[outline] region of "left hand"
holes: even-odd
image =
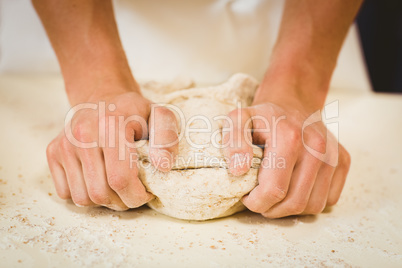
[[[252,154],[251,143],[264,146],[264,159],[259,170],[258,177],[259,184],[246,196],[242,200],[245,206],[251,210],[269,218],[277,218],[300,214],[317,214],[322,212],[326,206],[332,206],[338,201],[350,166],[350,156],[344,148],[327,129],[321,120],[303,129],[303,123],[312,112],[305,108],[306,104],[296,98],[287,97],[274,103],[267,98],[260,98],[259,101],[254,100],[253,106],[232,111],[229,115],[233,123],[233,129],[224,135],[224,143],[232,139],[232,145],[225,148],[224,153],[227,158],[231,160],[229,164],[229,171],[236,176],[246,173],[251,166]],[[318,152],[320,160],[306,150],[307,146]],[[245,159],[244,165],[235,162],[239,160]]]

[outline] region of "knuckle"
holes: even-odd
[[[318,132],[314,135],[313,142],[313,147],[316,151],[321,152],[325,152],[326,150],[326,141],[324,137],[319,133]]]
[[[250,117],[249,110],[245,108],[238,108],[233,110],[228,113],[228,117],[234,120],[234,118],[239,118],[235,121],[240,120],[242,124],[237,127],[240,128],[246,127],[246,123]],[[236,122],[231,122],[234,123]],[[239,117],[240,115],[240,119]]]
[[[267,206],[268,202],[264,202],[266,201],[266,196],[258,197],[253,195],[249,195],[247,199],[243,201],[243,204],[250,210],[257,213],[262,213],[266,211],[267,211],[268,207]]]
[[[280,218],[285,216],[287,215],[281,215],[275,214],[270,210],[266,212],[261,214],[261,215],[265,217],[265,218],[274,219]]]
[[[242,109],[240,108],[236,108],[238,109],[235,109],[229,112],[228,116],[231,117],[236,117],[240,112],[240,114],[242,113]]]
[[[52,158],[56,155],[57,147],[54,140],[50,143],[49,144],[46,149],[46,154],[48,158]]]
[[[90,199],[96,204],[103,205],[107,205],[111,203],[109,196],[106,190],[94,189],[90,189],[88,192]]]
[[[258,202],[254,201],[255,202],[250,202],[246,204],[246,206],[249,210],[254,212],[257,213],[262,213],[266,211],[266,210],[262,202]]]
[[[131,208],[135,208],[140,207],[148,202],[149,202],[149,198],[143,197],[138,197],[128,206]]]
[[[92,142],[92,133],[91,131],[92,127],[87,123],[77,123],[72,132],[75,138],[76,139],[81,142]]]
[[[56,188],[57,195],[62,199],[65,200],[67,200],[71,198],[70,191],[67,189],[62,188],[64,189],[62,189]]]
[[[344,166],[345,164],[345,167],[349,168],[351,164],[351,155],[345,150],[343,150],[341,160],[341,162]]]
[[[154,111],[155,112],[155,116],[165,117],[169,117],[174,118],[175,116],[173,112],[169,109],[165,107],[156,107]]]
[[[336,205],[339,199],[339,197],[329,197],[327,201],[326,206],[332,206]]]
[[[291,215],[295,215],[303,213],[305,209],[307,204],[304,202],[291,202],[291,203],[288,210]]]
[[[83,194],[75,193],[73,194],[72,195],[72,199],[74,203],[78,206],[90,206],[92,203],[88,196]]]
[[[284,200],[287,195],[287,190],[285,190],[279,187],[276,186],[268,189],[267,188],[264,195],[271,199],[276,203],[281,201]]]
[[[293,144],[298,144],[300,143],[302,139],[301,134],[301,129],[300,129],[297,127],[290,124],[285,124],[283,128],[284,133],[289,141]]]
[[[322,134],[320,129],[316,128],[312,127],[314,128],[308,128],[304,130],[304,134],[303,141],[307,147],[309,147],[314,150],[323,154],[327,152],[327,150],[331,151],[331,150],[335,149],[335,144],[330,142],[329,143],[327,147],[327,141],[326,137]],[[336,146],[337,148],[337,144],[336,142]]]
[[[62,150],[65,151],[71,150],[70,149],[72,145],[69,140],[66,136],[63,136],[60,141],[59,145]]]
[[[123,190],[127,188],[129,183],[126,179],[125,177],[118,175],[113,175],[108,177],[108,181],[109,185],[114,191],[118,192]]]
[[[317,214],[321,213],[324,209],[326,204],[323,202],[318,202],[316,203],[315,203],[311,205],[310,205],[308,209],[306,209],[306,212],[310,214]]]

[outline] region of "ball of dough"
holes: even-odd
[[[156,102],[173,105],[178,109],[172,109],[175,113],[181,127],[178,155],[171,171],[166,173],[156,170],[150,163],[148,153],[148,143],[138,142],[139,164],[139,177],[148,191],[154,194],[156,198],[148,203],[149,207],[159,212],[172,217],[189,220],[204,220],[227,216],[244,209],[240,199],[254,188],[257,184],[258,167],[262,157],[262,150],[258,147],[254,147],[253,165],[247,173],[241,176],[234,176],[229,173],[221,150],[218,145],[222,143],[222,121],[215,117],[225,115],[238,107],[239,102],[243,108],[250,105],[258,85],[257,81],[249,76],[242,74],[235,74],[227,82],[217,86],[202,88],[193,88],[172,90],[172,86],[160,85],[151,82],[152,88],[143,88],[144,95]],[[191,125],[186,123],[196,116],[201,116],[209,121],[209,126],[204,120],[191,120]],[[197,129],[208,129],[211,131],[194,131]],[[191,127],[192,132],[188,133],[185,129]],[[187,84],[175,82],[176,86]],[[167,92],[163,92],[163,88],[167,88]],[[186,122],[182,122],[184,117]]]

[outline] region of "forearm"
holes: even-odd
[[[307,0],[287,0],[285,6],[278,38],[272,54],[270,64],[261,86],[256,95],[255,102],[268,98],[275,100],[293,96],[302,100],[313,110],[321,108],[325,100],[332,74],[335,67],[338,55],[349,28],[361,4],[362,0],[352,0],[348,1],[340,0],[321,1]]]
[[[131,73],[118,33],[111,1],[107,0],[82,0],[32,0],[34,6],[43,23],[58,59],[65,82],[67,94],[72,105],[89,100],[95,95],[106,95],[114,91],[122,91],[129,90],[140,91]]]

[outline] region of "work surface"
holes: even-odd
[[[340,140],[352,155],[352,166],[341,198],[336,206],[320,215],[270,220],[250,212],[243,212],[227,218],[202,222],[181,221],[161,215],[145,207],[124,212],[117,212],[102,208],[78,208],[73,203],[59,199],[55,192],[46,162],[45,150],[47,145],[62,129],[68,106],[60,77],[9,76],[3,75],[0,79],[0,240],[0,266],[5,267],[19,266],[24,267],[113,267],[173,266],[178,267],[254,267],[271,265],[280,266],[351,266],[392,267],[402,266],[402,96],[373,94],[369,93],[356,95],[344,92],[330,93],[327,102],[339,100],[339,126]]]

